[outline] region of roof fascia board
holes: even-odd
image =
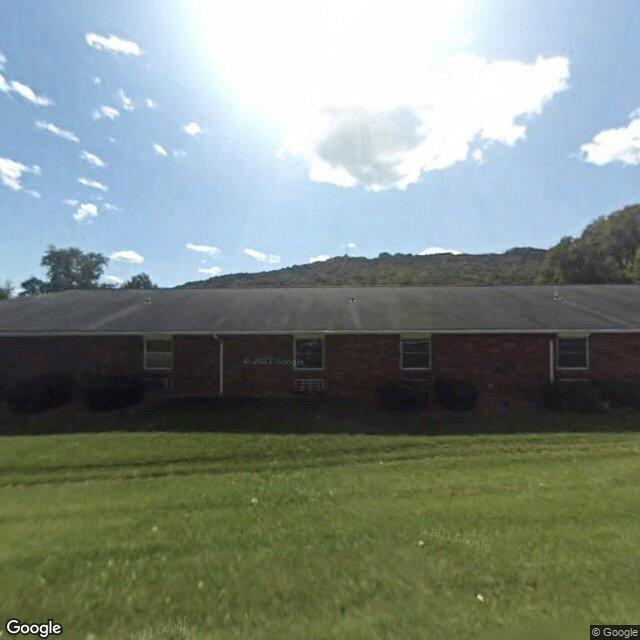
[[[399,329],[395,330],[327,330],[304,331],[297,330],[271,331],[179,331],[165,330],[161,332],[145,331],[123,332],[77,332],[0,332],[0,337],[29,337],[82,336],[86,337],[99,336],[103,337],[114,336],[151,336],[160,334],[178,336],[176,335],[230,336],[245,335],[252,336],[275,335],[295,335],[299,334],[307,336],[311,334],[326,335],[379,335],[416,334],[426,335],[437,334],[558,334],[562,333],[567,334],[581,333],[585,334],[602,333],[640,333],[640,327],[636,328],[614,329],[569,329],[565,328],[551,329],[479,329],[475,330],[467,329],[446,330],[442,329],[414,330]]]

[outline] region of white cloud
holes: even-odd
[[[93,79],[93,83],[96,85],[101,85],[102,83],[101,79],[97,76],[96,75]]]
[[[126,111],[132,111],[135,109],[132,99],[127,96],[122,88],[120,88],[117,93],[117,97],[121,100],[123,107]]]
[[[446,249],[439,247],[435,246],[431,246],[426,248],[419,252],[419,255],[449,254],[460,255],[461,253],[460,251],[453,249]]]
[[[213,255],[219,254],[222,252],[219,248],[206,245],[200,245],[191,243],[187,243],[186,248],[192,251],[197,252]]]
[[[309,258],[309,263],[320,262],[318,261],[322,262],[328,260],[331,256],[324,254],[319,254],[321,255],[314,256]]]
[[[191,122],[183,127],[186,132],[190,135],[195,137],[198,134],[202,133],[202,128],[195,122]]]
[[[487,60],[478,56],[460,54],[469,47],[472,24],[465,0],[400,3],[398,7],[382,0],[355,1],[323,0],[320,12],[309,10],[308,3],[274,0],[252,6],[251,21],[231,3],[216,3],[215,10],[205,2],[198,2],[198,25],[207,35],[206,44],[216,61],[222,77],[242,100],[257,106],[284,135],[279,157],[300,157],[308,162],[310,179],[345,187],[359,185],[371,190],[403,189],[419,180],[423,173],[444,169],[462,161],[474,162],[469,150],[495,143],[510,145],[524,139],[530,118],[541,113],[545,104],[568,86],[569,60],[564,56],[539,57],[531,60]]]
[[[182,158],[187,156],[187,152],[181,149],[179,150],[174,150],[172,154],[174,158]]]
[[[12,81],[11,86],[12,90],[20,95],[25,99],[34,104],[40,106],[48,106],[53,104],[52,100],[45,96],[39,96],[28,86],[17,81]]]
[[[19,162],[6,158],[0,157],[0,181],[5,186],[15,191],[19,191],[23,189],[21,182],[22,175],[26,173],[40,174],[40,167],[37,165],[33,165],[29,167]]]
[[[526,127],[521,121],[522,117],[541,113],[542,107],[554,94],[566,88],[569,66],[565,58],[540,58],[532,64],[508,61],[488,62],[481,58],[463,56],[449,62],[448,67],[417,84],[413,99],[399,95],[397,104],[383,109],[373,109],[361,106],[326,107],[319,112],[317,126],[312,124],[302,136],[291,135],[279,153],[306,157],[309,163],[311,180],[347,187],[361,184],[374,191],[391,188],[403,189],[419,180],[422,173],[446,168],[467,159],[472,141],[478,139],[486,143],[499,142],[509,146],[525,137]]]
[[[157,103],[152,99],[151,98],[147,98],[146,101],[146,106],[151,109],[154,109],[158,107]]]
[[[117,206],[110,203],[105,203],[104,206],[105,209],[111,211],[121,211],[121,208]]]
[[[74,142],[79,142],[79,140],[75,133],[67,130],[62,129],[51,123],[40,120],[36,120],[35,124],[37,128],[45,130],[61,138]]]
[[[73,218],[77,221],[81,221],[88,218],[93,218],[98,216],[98,209],[96,205],[92,203],[81,203],[74,214],[73,213]]]
[[[209,268],[198,268],[198,272],[212,276],[216,276],[220,274],[221,272],[221,268],[219,267],[211,267]]]
[[[625,127],[603,130],[595,136],[591,142],[584,144],[580,147],[583,159],[587,162],[601,167],[615,161],[628,165],[640,165],[640,109],[630,114],[630,123]]]
[[[66,199],[62,202],[66,204],[74,207],[78,205],[79,201],[74,199]]]
[[[84,150],[82,150],[80,156],[80,157],[86,161],[90,164],[97,167],[104,167],[105,165],[104,161],[101,158],[94,154]]]
[[[18,93],[21,97],[38,106],[48,106],[53,104],[52,100],[45,96],[39,96],[28,86],[20,82],[14,80],[9,83],[0,73],[0,91],[7,93],[13,92]]]
[[[155,142],[152,146],[155,153],[162,156],[167,156],[168,154],[166,150],[160,145],[156,143]]]
[[[144,257],[134,251],[130,250],[121,250],[113,253],[109,256],[111,260],[127,262],[136,264],[140,264],[144,262]]]
[[[348,242],[347,244],[347,248],[350,249],[356,249],[358,248],[356,243],[352,242]]]
[[[123,279],[116,276],[110,275],[105,275],[103,279],[107,281],[107,283],[119,285],[124,283]]]
[[[95,49],[115,53],[138,56],[143,55],[137,43],[125,40],[111,34],[107,37],[92,33],[86,33],[86,41],[88,45]]]
[[[35,198],[41,198],[41,193],[35,190],[33,190],[27,189],[25,192]]]
[[[486,143],[498,142],[511,146],[525,137],[526,127],[521,118],[541,113],[544,104],[558,92],[565,89],[569,71],[568,59],[561,57],[539,58],[532,65],[510,60],[491,62],[472,56],[460,56],[449,61],[445,68],[427,78],[416,79],[413,86],[398,94],[396,104],[376,109],[359,105],[334,106],[321,108],[305,131],[290,134],[279,154],[281,158],[287,153],[308,158],[311,180],[347,187],[361,184],[374,191],[392,188],[403,189],[419,180],[422,173],[446,168],[468,159],[471,143],[476,140]],[[481,161],[477,153],[474,160]]]
[[[280,257],[272,254],[267,254],[248,248],[243,249],[244,253],[257,260],[263,262],[267,262],[273,264],[280,263],[281,260]]]
[[[0,70],[3,70],[6,64],[6,62],[7,60],[5,55],[0,52]]]
[[[101,182],[87,179],[87,178],[82,177],[78,179],[78,182],[86,186],[103,191],[108,191],[108,187]]]
[[[113,120],[120,115],[119,111],[115,108],[110,106],[102,105],[98,110],[94,111],[92,115],[93,119],[98,119],[107,118]]]

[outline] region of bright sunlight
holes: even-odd
[[[226,81],[241,98],[262,109],[281,126],[288,130],[305,122],[322,106],[389,108],[401,102],[414,103],[411,93],[416,74],[424,74],[434,57],[450,42],[463,43],[465,38],[455,25],[461,1],[428,0],[394,3],[377,0],[360,2],[337,0],[313,3],[288,0],[264,2],[213,3],[194,0],[195,16],[207,47],[213,56],[217,68]]]

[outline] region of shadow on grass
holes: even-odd
[[[27,486],[47,484],[63,484],[75,482],[104,481],[174,477],[186,477],[196,475],[220,475],[232,473],[286,472],[313,469],[321,469],[358,464],[366,464],[383,460],[384,464],[422,460],[435,457],[435,454],[424,451],[413,453],[400,451],[391,456],[388,452],[372,452],[368,450],[346,450],[322,455],[307,456],[301,455],[287,458],[265,459],[264,453],[258,456],[237,455],[223,461],[215,457],[190,458],[141,462],[54,466],[40,465],[32,467],[24,466],[3,469],[0,473],[0,486]],[[15,477],[16,473],[20,473],[20,480]]]
[[[264,399],[216,397],[190,397],[148,400],[128,408],[107,412],[90,412],[79,406],[65,406],[47,412],[26,416],[12,413],[4,405],[0,405],[0,435],[40,435],[111,432],[249,433],[278,434],[463,435],[472,434],[640,431],[640,421],[636,412],[614,411],[598,415],[551,411],[543,408],[514,409],[491,412],[474,411],[460,412],[431,408],[426,411],[409,411],[399,414],[387,413],[361,400],[325,398]]]

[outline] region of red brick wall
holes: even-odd
[[[0,378],[25,376],[48,372],[69,372],[81,379],[88,375],[103,373],[142,375],[146,378],[169,378],[172,389],[176,392],[214,394],[218,393],[218,365],[219,361],[218,342],[211,336],[175,336],[173,341],[174,353],[174,371],[147,371],[143,369],[143,338],[139,336],[60,336],[56,337],[32,337],[0,338]]]
[[[138,373],[142,367],[142,338],[138,336],[111,336],[99,337],[62,336],[58,337],[22,337],[18,338],[0,337],[0,377],[29,375],[48,372],[68,372],[83,376],[89,373],[105,372],[122,373]]]
[[[609,378],[622,379],[626,377],[640,377],[640,334],[612,334],[593,334],[589,337],[590,349],[590,370],[593,376],[600,379]]]
[[[323,378],[328,395],[372,396],[378,386],[408,377],[430,379],[440,376],[460,378],[471,381],[479,387],[481,407],[494,408],[507,399],[511,405],[526,403],[528,395],[549,379],[549,335],[535,334],[488,335],[440,334],[432,337],[432,370],[423,372],[403,372],[400,368],[400,335],[346,335],[328,334],[325,339],[325,371],[294,370],[293,365],[280,361],[293,359],[293,335],[253,336],[224,336],[224,395],[286,396],[294,394],[294,381],[299,378]],[[68,371],[81,376],[96,372],[133,373],[170,378],[173,391],[180,393],[218,394],[219,342],[212,336],[174,336],[174,371],[153,373],[143,371],[143,340],[141,336],[63,337],[0,338],[0,378],[45,372]],[[640,334],[595,334],[590,337],[590,369],[582,375],[599,379],[632,376],[640,378]]]
[[[541,334],[497,334],[485,335],[442,334],[432,337],[432,375],[465,379],[475,384],[478,388],[480,405],[487,408],[499,407],[505,400],[511,405],[528,403],[526,396],[539,387],[541,383],[549,379],[549,344],[550,336]]]
[[[399,335],[328,335],[325,341],[325,385],[328,393],[339,395],[348,395],[360,396],[373,394],[376,388],[392,381],[402,379],[403,375],[400,366],[400,350]]]
[[[172,391],[186,393],[217,394],[219,389],[219,342],[212,336],[180,336],[173,337],[173,354],[174,367],[172,372],[157,374],[170,378]]]
[[[292,364],[294,343],[292,335],[273,335],[269,336],[224,336],[224,394],[229,395],[249,395],[282,397],[294,394],[294,379],[299,378],[323,378],[322,372],[312,371],[295,371]]]
[[[325,338],[325,365],[323,371],[294,369],[291,362],[294,358],[294,338],[290,335],[274,335],[270,336],[224,336],[224,382],[225,394],[232,395],[281,396],[293,395],[295,379],[323,379],[326,392],[332,395],[349,395],[354,396],[371,395],[377,387],[385,383],[402,378],[399,363],[399,336],[329,335]]]

